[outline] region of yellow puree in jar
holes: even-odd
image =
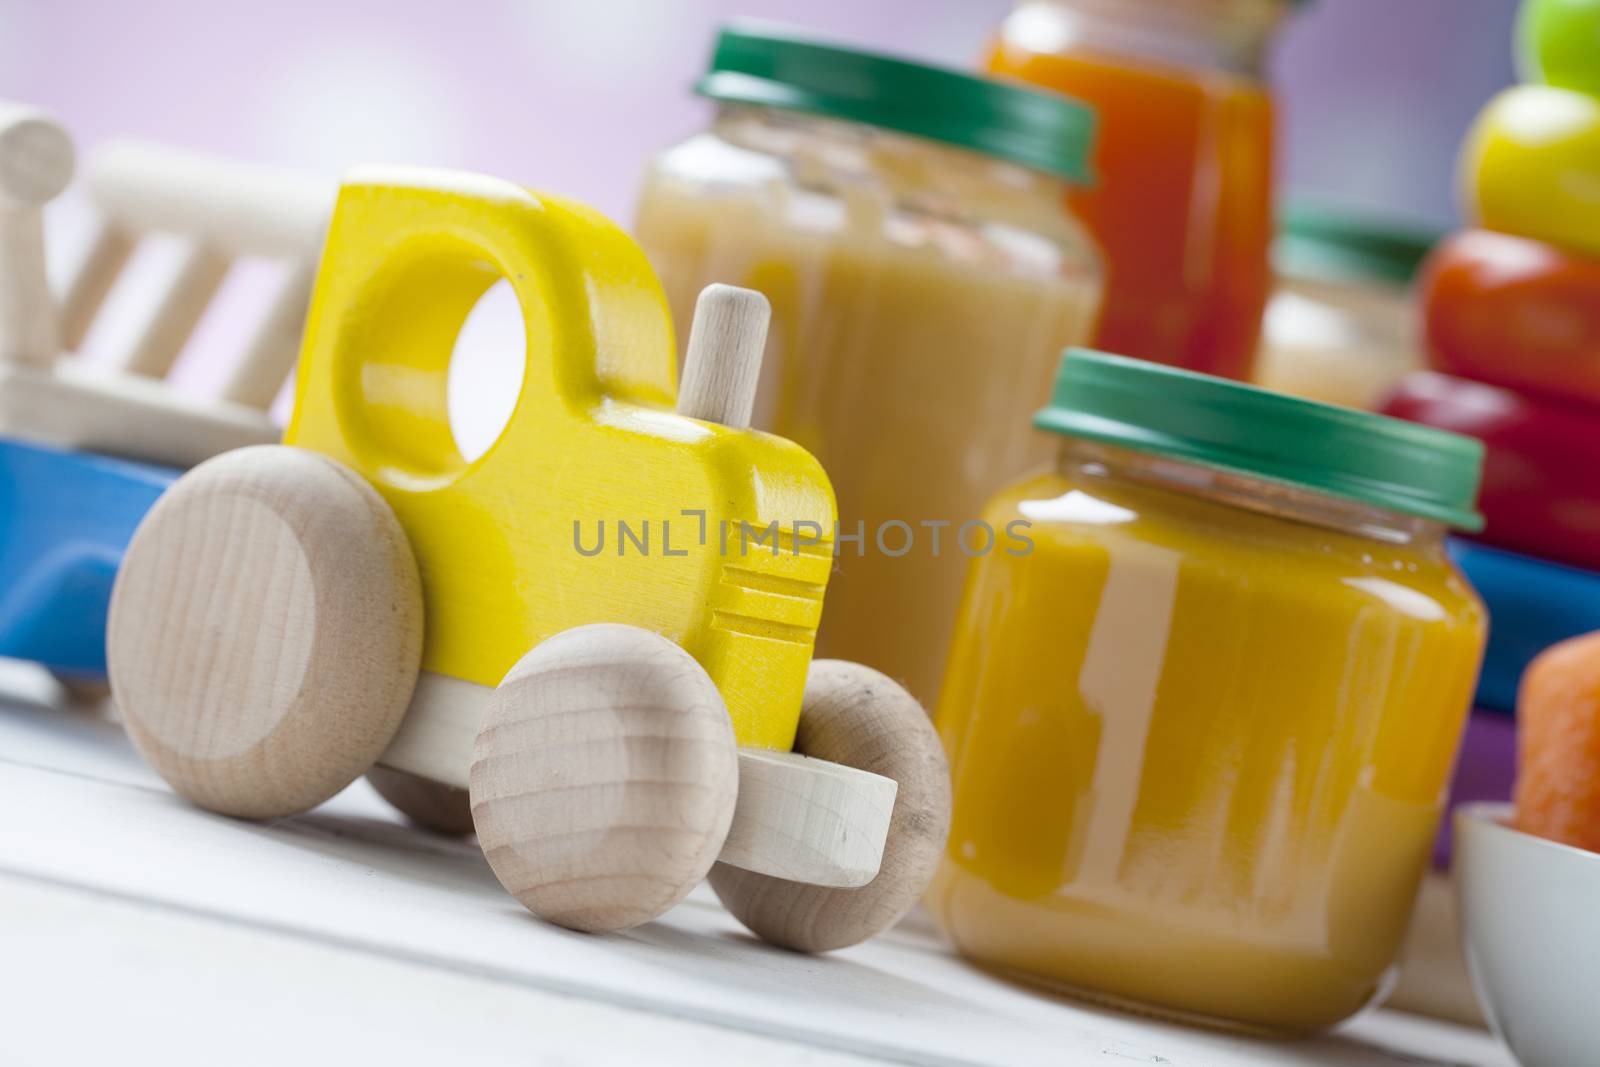
[[[987,555],[970,574],[938,719],[952,763],[956,813],[946,857],[926,900],[935,918],[964,954],[1105,997],[1284,1032],[1319,1029],[1351,1014],[1377,993],[1402,936],[1429,854],[1486,631],[1482,605],[1445,556],[1441,537],[1397,545],[1131,482],[1050,473],[1011,489],[991,502],[989,522],[1031,519],[1032,553]]]

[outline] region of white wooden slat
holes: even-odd
[[[265,409],[270,407],[292,370],[298,356],[313,283],[314,263],[306,261],[291,264],[285,277],[280,280],[264,317],[259,324],[245,353],[230,370],[220,395],[225,400]]]
[[[231,263],[212,246],[191,242],[182,250],[176,270],[159,295],[153,312],[118,363],[120,370],[154,379],[166,376],[224,280]]]
[[[132,254],[137,243],[136,234],[106,219],[96,219],[88,244],[67,284],[61,301],[60,322],[62,347],[68,351],[78,351],[83,344],[91,325]]]
[[[74,358],[65,358],[46,371],[35,367],[0,364],[0,433],[55,445],[175,466],[190,466],[229,449],[277,441],[281,433],[266,412],[239,404],[203,400],[168,390],[161,381],[136,375],[109,375]]]
[[[106,216],[130,230],[176,234],[216,249],[227,258],[248,255],[297,259],[314,255],[337,191],[334,180],[138,140],[122,139],[99,144],[86,167],[87,184],[97,205]]]
[[[13,965],[0,970],[0,1003],[29,1006],[26,1012],[8,1012],[0,1036],[0,1059],[12,1067],[82,1063],[227,1064],[231,1067],[275,1067],[294,1062],[404,1065],[572,1063],[660,1064],[700,1067],[707,1063],[756,1063],[787,1067],[858,1067],[875,1062],[715,1027],[359,953],[42,882],[0,877],[0,913],[10,928],[4,947]]]

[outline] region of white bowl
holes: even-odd
[[[1524,1067],[1589,1067],[1600,1063],[1600,855],[1523,833],[1510,827],[1511,804],[1477,803],[1459,807],[1455,814],[1455,873],[1464,945],[1477,996],[1493,1028]]]

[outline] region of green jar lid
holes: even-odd
[[[1093,181],[1088,161],[1094,135],[1094,111],[1062,95],[854,49],[808,40],[778,28],[741,22],[721,29],[708,71],[696,84],[696,92],[719,101],[795,110],[887,128],[981,152],[1087,184]]]
[[[1051,403],[1033,419],[1037,427],[1074,437],[1228,470],[1444,523],[1473,533],[1484,525],[1475,505],[1485,448],[1475,439],[1380,415],[1292,397],[1231,381],[1135,359],[1070,348],[1060,364]]]
[[[1446,235],[1442,230],[1426,226],[1376,218],[1321,205],[1293,203],[1281,218],[1273,252],[1275,268],[1289,276],[1331,281],[1375,281],[1401,286],[1409,283],[1434,245]]]

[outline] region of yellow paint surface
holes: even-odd
[[[358,174],[343,187],[332,219],[308,322],[287,443],[326,453],[367,476],[391,504],[409,536],[422,574],[428,618],[423,668],[492,687],[538,641],[572,626],[605,620],[643,626],[679,642],[706,668],[727,701],[740,744],[789,749],[832,558],[834,500],[825,474],[808,452],[780,438],[675,415],[675,358],[670,319],[660,286],[639,248],[622,231],[589,209],[497,180],[439,172],[398,170]],[[470,464],[459,453],[447,422],[446,382],[455,336],[478,298],[498,279],[507,278],[525,314],[527,362],[512,419],[494,446]],[[783,536],[758,544],[741,524],[760,534],[777,521]]]

